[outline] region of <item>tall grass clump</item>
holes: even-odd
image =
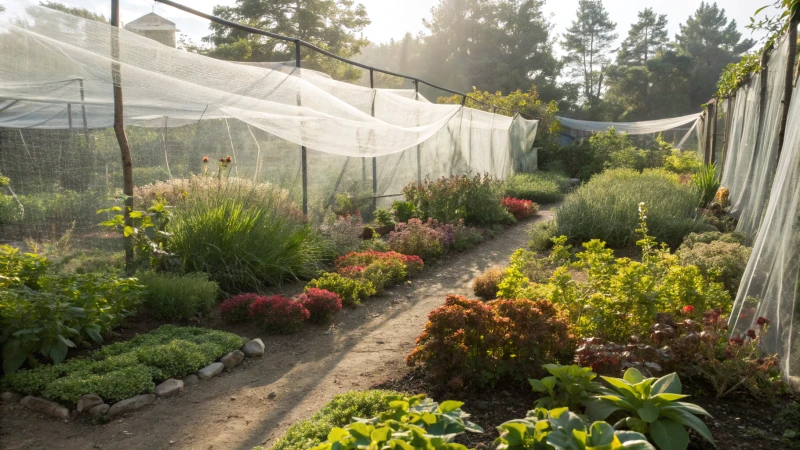
[[[702,206],[707,206],[714,198],[720,186],[720,180],[716,173],[716,164],[704,164],[696,169],[692,176],[692,180],[700,193],[700,202]]]
[[[553,203],[563,200],[564,193],[569,187],[570,183],[568,178],[563,174],[548,172],[539,171],[531,173],[523,173],[515,175],[505,182],[505,196],[521,199],[530,200],[540,204]]]
[[[179,258],[185,272],[206,272],[212,280],[217,281],[224,292],[231,293],[261,291],[265,286],[280,284],[283,280],[313,277],[326,253],[326,244],[305,222],[301,213],[289,199],[286,192],[266,184],[258,184],[238,179],[234,183],[222,178],[211,182],[189,183],[185,196],[177,204],[167,230],[171,235],[168,249]]]
[[[208,315],[216,303],[218,288],[217,282],[209,281],[206,273],[193,273],[185,275],[179,275],[167,273],[144,272],[137,275],[138,280],[146,287],[145,304],[158,317],[175,320],[185,320]]]
[[[555,211],[558,234],[567,236],[573,242],[587,242],[593,239],[604,241],[611,247],[633,246],[637,240],[635,230],[638,226],[638,204],[644,201],[649,211],[647,221],[651,234],[660,242],[665,242],[673,248],[677,248],[685,236],[704,227],[698,215],[699,194],[696,188],[690,184],[682,184],[678,176],[663,169],[647,169],[641,172],[629,169],[612,169],[595,176],[589,181],[567,196],[563,205]]]

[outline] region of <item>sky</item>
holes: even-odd
[[[355,0],[365,6],[372,22],[364,31],[364,36],[374,42],[384,42],[402,38],[407,31],[413,34],[426,31],[421,21],[431,16],[430,10],[439,0]],[[651,6],[655,12],[668,15],[670,35],[673,39],[680,26],[699,6],[701,0],[672,0],[668,2],[661,0],[603,0],[612,20],[617,21],[617,31],[620,40],[624,38],[631,23],[636,22],[637,12]],[[121,21],[128,22],[152,11],[155,4],[155,12],[175,22],[179,30],[196,42],[209,33],[206,21],[168,6],[145,0],[121,0]],[[729,19],[735,19],[743,37],[751,37],[751,31],[744,28],[755,10],[774,0],[718,0],[718,4],[724,8]],[[551,15],[555,33],[563,33],[574,18],[579,0],[546,0],[544,8],[546,14]],[[110,16],[110,0],[59,0],[66,4],[83,7]],[[234,5],[236,0],[176,0],[203,12],[210,13],[215,5]],[[761,38],[761,34],[754,37]]]

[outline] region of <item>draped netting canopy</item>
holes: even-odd
[[[339,81],[321,72],[274,63],[247,64],[223,61],[169,47],[137,34],[22,1],[10,3],[0,17],[0,174],[10,177],[18,195],[60,193],[77,198],[90,191],[95,192],[121,186],[118,147],[109,128],[113,125],[112,63],[119,63],[124,103],[124,122],[130,139],[136,186],[201,173],[203,156],[233,156],[232,175],[279,184],[297,198],[301,190],[301,146],[307,147],[307,188],[310,206],[324,208],[337,193],[364,191],[377,198],[399,194],[402,187],[412,181],[455,174],[486,173],[502,179],[511,175],[518,161],[531,159],[538,121],[500,115],[456,105],[433,104],[420,96],[414,89],[372,88]],[[112,51],[115,38],[118,43],[118,58]]]

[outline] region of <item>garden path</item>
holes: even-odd
[[[249,450],[258,445],[269,447],[294,422],[306,418],[336,395],[347,391],[366,389],[389,378],[402,375],[405,370],[404,360],[424,326],[429,312],[442,304],[448,292],[472,296],[470,286],[472,279],[489,266],[506,264],[511,253],[527,243],[527,230],[534,221],[551,220],[552,210],[543,210],[536,218],[510,228],[501,235],[467,251],[450,255],[443,261],[428,268],[410,283],[387,291],[383,296],[369,300],[360,308],[343,310],[337,315],[334,328],[305,326],[302,332],[288,336],[260,336],[267,346],[265,358],[249,359],[233,371],[188,388],[182,395],[158,401],[153,405],[104,425],[95,425],[81,421],[61,422],[46,418],[16,405],[2,405],[0,412],[0,447],[7,449],[201,449],[226,449]]]

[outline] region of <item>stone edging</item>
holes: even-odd
[[[56,402],[40,397],[29,395],[24,397],[19,394],[8,391],[2,393],[0,400],[5,403],[18,403],[30,409],[58,419],[65,420],[85,415],[95,418],[113,418],[141,408],[155,402],[156,398],[166,398],[183,392],[185,386],[190,386],[198,384],[200,380],[211,379],[226,370],[230,370],[239,365],[247,358],[263,357],[265,349],[265,345],[259,337],[245,343],[240,350],[235,350],[221,357],[218,361],[200,369],[194,374],[186,376],[181,380],[175,379],[168,379],[156,386],[153,394],[144,394],[125,399],[109,405],[97,394],[88,394],[81,397],[75,409],[71,411],[66,407]]]

